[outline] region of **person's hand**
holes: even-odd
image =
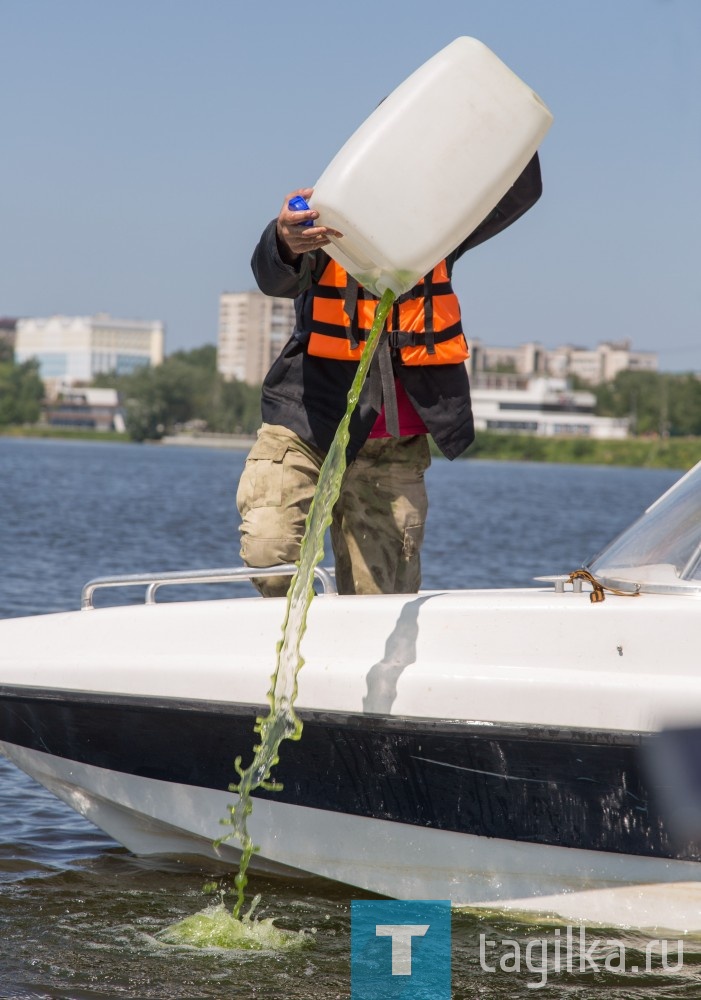
[[[329,244],[328,236],[341,237],[341,233],[331,228],[320,226],[307,227],[299,224],[309,220],[316,220],[320,214],[313,209],[300,212],[290,210],[288,206],[290,199],[296,196],[300,196],[308,201],[314,191],[311,187],[293,191],[286,196],[278,218],[276,227],[279,250],[283,259],[290,263],[303,253],[318,249]]]

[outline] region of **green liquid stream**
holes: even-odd
[[[300,652],[300,644],[305,631],[308,612],[314,593],[314,570],[324,555],[323,543],[326,529],[331,522],[333,508],[338,498],[346,465],[346,450],[349,440],[349,425],[395,295],[389,288],[382,296],[348,396],[347,407],[321,469],[314,496],[306,522],[299,562],[288,591],[282,638],[277,645],[277,662],[267,697],[270,707],[267,716],[257,718],[254,731],[261,738],[253,749],[254,756],[250,765],[243,769],[240,755],[234,762],[239,781],[228,788],[239,795],[237,801],[228,807],[230,816],[220,821],[233,829],[214,843],[216,847],[235,836],[241,844],[241,856],[238,871],[234,881],[237,899],[231,914],[221,906],[202,911],[159,934],[161,941],[199,947],[211,945],[235,948],[260,947],[263,939],[269,947],[281,946],[274,933],[280,934],[270,921],[254,921],[250,916],[257,899],[247,915],[241,918],[248,878],[247,871],[253,854],[258,850],[248,831],[248,818],[253,808],[252,793],[259,787],[269,790],[279,790],[281,786],[270,779],[272,770],[278,762],[280,745],[284,739],[300,740],[303,724],[294,711],[297,688],[297,676],[304,662]]]
[[[331,522],[333,508],[338,498],[346,465],[346,450],[349,440],[349,423],[356,406],[385,322],[395,297],[390,289],[383,294],[377,309],[375,319],[348,395],[347,407],[321,469],[313,500],[307,517],[298,566],[289,588],[282,637],[277,646],[277,663],[268,697],[270,708],[268,714],[257,719],[254,732],[260,736],[251,765],[243,769],[240,756],[234,762],[240,781],[229,788],[238,794],[238,800],[229,807],[229,817],[221,821],[233,827],[232,832],[217,841],[217,845],[234,836],[240,841],[242,851],[239,868],[235,881],[237,900],[233,910],[233,917],[238,920],[244,901],[248,864],[257,849],[249,835],[247,821],[253,806],[251,795],[259,786],[270,791],[281,788],[270,780],[272,768],[278,763],[280,745],[284,739],[300,740],[303,725],[293,708],[297,692],[297,676],[304,662],[300,652],[300,644],[305,631],[308,612],[314,593],[314,570],[324,555],[323,543],[326,529]]]

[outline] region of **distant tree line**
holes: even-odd
[[[631,433],[635,435],[656,435],[662,437],[701,436],[701,379],[691,373],[682,375],[662,373],[622,371],[610,382],[594,388],[597,399],[596,412],[600,415],[630,418]]]
[[[10,354],[4,352],[0,364],[0,426],[34,424],[39,420],[41,413],[41,405],[44,393],[44,387],[38,373],[39,369],[38,362],[32,360],[17,365]]]
[[[160,366],[139,368],[127,375],[106,374],[95,377],[94,386],[117,388],[123,403],[128,434],[135,441],[159,438],[194,421],[200,422],[208,431],[238,434],[253,434],[260,425],[260,388],[236,381],[226,382],[216,368],[216,348],[211,344],[187,352],[180,351],[170,355]]]

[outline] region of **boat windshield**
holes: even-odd
[[[659,499],[648,508],[643,515],[611,543],[587,565],[587,569],[604,584],[625,590],[664,593],[695,593],[701,595],[701,463],[699,463]]]

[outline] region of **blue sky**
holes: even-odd
[[[291,189],[313,183],[348,136],[385,94],[453,38],[467,33],[481,39],[542,96],[556,117],[542,148],[544,198],[518,225],[464,257],[454,272],[469,335],[497,345],[536,339],[549,346],[629,337],[638,349],[658,350],[663,369],[701,371],[701,0],[435,0],[431,3],[356,0],[352,4],[229,0],[0,0],[2,50],[0,190],[0,315],[87,314],[104,310],[116,316],[165,320],[168,351],[216,342],[218,294],[254,287],[248,261],[260,232]]]

